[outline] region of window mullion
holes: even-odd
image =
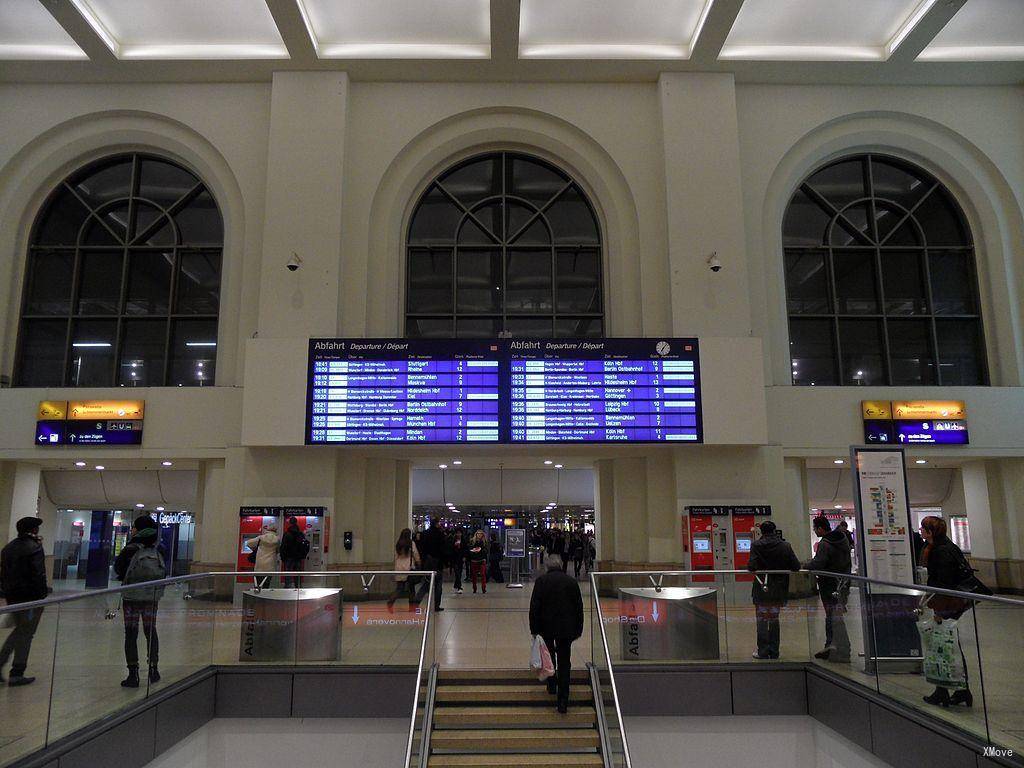
[[[883,371],[884,380],[891,386],[894,380],[888,330],[888,314],[885,296],[880,248],[876,247],[874,251],[876,275],[876,287],[882,324],[883,363],[885,367]]]
[[[925,248],[921,250],[923,264],[923,278],[925,282],[926,310],[928,314],[929,326],[931,330],[931,347],[936,375],[935,380],[937,385],[943,385],[942,374],[939,353],[936,316],[931,282],[929,250]]]
[[[904,215],[889,232],[884,241],[880,242],[879,245],[884,245],[908,220],[912,218],[917,209],[924,203],[939,186],[937,181],[925,193]]]

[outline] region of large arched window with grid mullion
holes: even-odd
[[[208,188],[192,172],[164,158],[138,153],[105,158],[72,174],[52,191],[34,225],[28,256],[14,384],[21,386],[212,386],[215,375],[223,235],[221,214]]]
[[[988,377],[973,241],[965,217],[949,190],[929,174],[905,161],[882,155],[868,154],[844,158],[815,171],[801,184],[786,210],[783,231],[792,382],[801,385],[985,385]]]
[[[604,334],[602,244],[597,218],[583,190],[569,175],[551,164],[537,158],[513,152],[496,152],[471,158],[444,172],[428,187],[413,213],[407,238],[406,336],[429,338],[493,338],[503,334],[518,337],[596,337]]]

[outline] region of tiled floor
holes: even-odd
[[[0,765],[39,748],[60,737],[147,694],[145,687],[132,691],[119,686],[124,673],[122,616],[107,617],[118,606],[111,598],[96,597],[46,610],[34,641],[29,672],[40,679],[30,687],[0,690]],[[995,742],[1024,749],[1024,679],[1019,666],[1024,654],[1024,610],[987,607],[978,610],[977,641],[971,617],[961,620],[961,634],[976,700],[973,710],[928,708],[929,713],[984,736],[987,719]],[[434,615],[424,652],[427,665],[435,660],[446,668],[524,668],[528,664],[530,641],[528,615],[531,587],[514,590],[493,583],[486,594],[456,593],[446,578],[442,612]],[[184,592],[169,590],[161,601],[158,620],[163,680],[156,689],[211,664],[239,664],[241,607],[211,599],[212,593],[197,590],[192,600],[184,600]],[[383,601],[354,601],[349,597],[344,603],[340,631],[342,664],[377,665],[418,664],[422,641],[424,615],[400,601],[391,613]],[[932,689],[919,674],[883,674],[879,679],[865,673],[860,612],[854,598],[847,618],[854,654],[849,665],[824,664],[830,669],[916,707],[927,707],[920,698]],[[719,648],[721,661],[758,664],[749,657],[755,646],[755,624],[747,583],[724,590],[719,599]],[[782,615],[782,661],[804,662],[822,646],[823,617],[816,599],[793,600]],[[574,664],[595,659],[600,668],[606,665],[588,582],[584,581],[585,634],[574,647]],[[621,611],[612,591],[600,601],[611,657],[617,668],[621,663]],[[337,579],[346,596],[364,595],[358,577],[347,576]],[[979,645],[986,675],[982,681],[978,667]]]

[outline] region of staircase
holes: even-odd
[[[534,768],[565,768],[573,766],[603,766],[597,718],[589,678],[585,669],[573,669],[568,714],[558,714],[554,698],[529,670],[453,670],[440,672],[437,684],[428,768],[493,768],[497,766],[530,766]]]

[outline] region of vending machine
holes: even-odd
[[[766,505],[720,505],[706,506],[685,506],[682,528],[684,536],[684,552],[689,555],[689,570],[745,570],[749,561],[752,544],[756,537],[756,526],[771,515],[771,507]],[[695,575],[691,579],[696,582],[711,582],[715,577]],[[736,581],[750,581],[754,577],[745,575],[736,575]]]
[[[755,506],[736,506],[731,508],[732,516],[732,569],[737,570],[746,570],[750,559],[752,543],[759,535],[759,524],[771,516],[771,508],[765,504]],[[736,575],[736,582],[748,582],[753,580],[753,575]]]
[[[266,526],[275,525],[279,536],[284,534],[287,521],[293,517],[310,544],[310,551],[305,561],[303,571],[323,571],[326,564],[326,557],[329,547],[329,520],[325,506],[242,506],[240,510],[240,518],[236,570],[241,571],[253,571],[255,566],[248,559],[252,549],[247,542],[259,535]],[[238,577],[238,582],[250,582],[251,578],[243,575]]]

